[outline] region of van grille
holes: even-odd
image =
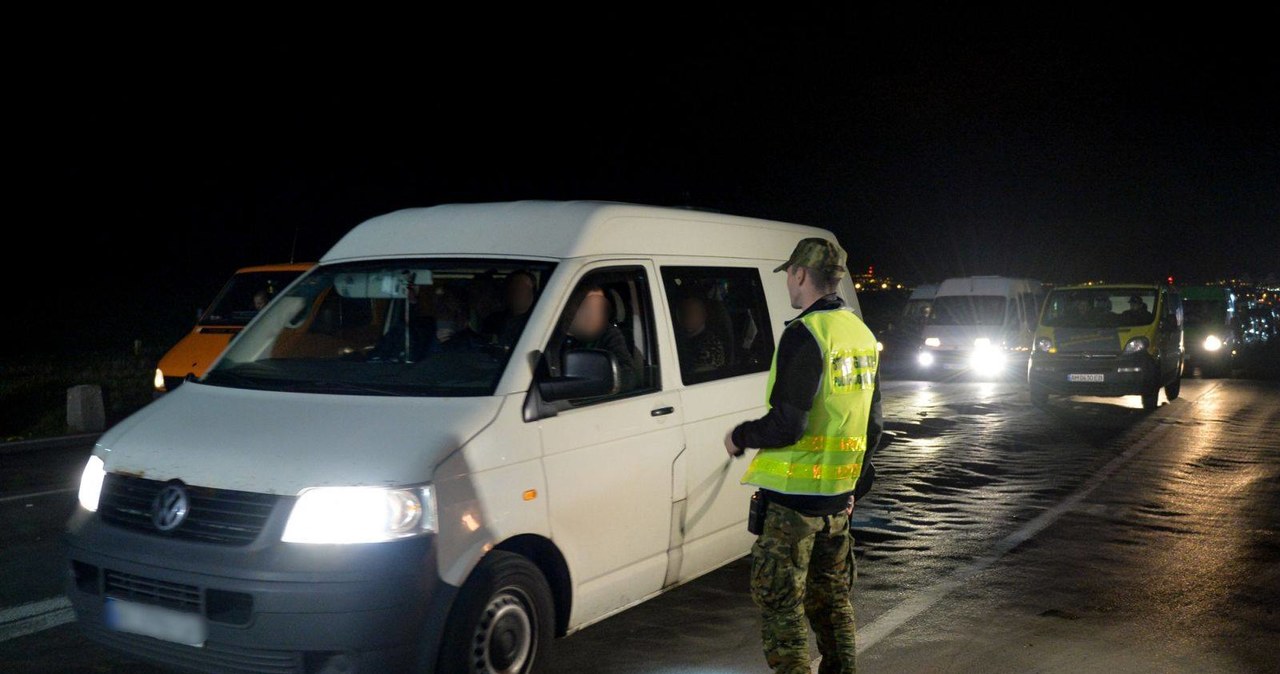
[[[169,483],[109,473],[105,479],[100,499],[99,514],[103,521],[119,527],[183,539],[229,545],[246,545],[254,541],[261,532],[278,498],[274,495],[201,487],[185,486],[189,502],[188,514],[178,527],[168,532],[160,532],[152,522],[153,503],[157,494]]]
[[[198,587],[157,580],[110,570],[104,572],[104,592],[108,596],[191,612],[201,613],[201,593]]]

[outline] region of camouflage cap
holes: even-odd
[[[842,277],[845,272],[846,253],[835,241],[814,237],[803,239],[798,243],[787,261],[776,268],[775,272],[783,271],[793,265],[826,271],[836,278]]]

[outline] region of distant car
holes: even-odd
[[[912,289],[904,302],[899,293],[893,293],[897,299],[892,306],[893,312],[882,327],[873,323],[873,314],[869,309],[877,296],[888,294],[889,291],[868,294],[861,300],[868,326],[872,328],[880,338],[883,344],[882,362],[886,364],[892,361],[904,364],[912,364],[922,341],[921,332],[929,317],[932,309],[932,301],[937,289],[937,284],[925,284]]]
[[[1136,284],[1064,287],[1053,290],[1046,299],[1035,335],[1035,348],[1027,366],[1030,400],[1036,406],[1046,406],[1050,394],[1106,396],[1140,395],[1144,409],[1153,410],[1158,406],[1159,391],[1163,388],[1171,401],[1179,396],[1184,354],[1182,321],[1183,311],[1180,295],[1172,286]]]
[[[971,374],[986,378],[997,378],[1023,369],[1030,350],[1041,298],[1041,284],[1038,280],[985,276],[946,279],[939,285],[931,307],[931,316],[922,329],[922,344],[917,355],[918,372],[927,378],[943,375]]]
[[[290,263],[249,267],[237,270],[212,303],[201,315],[192,331],[164,355],[155,370],[153,385],[157,395],[171,391],[182,383],[188,375],[202,376],[235,336],[257,315],[258,311],[302,274],[313,267],[315,263]]]
[[[1202,377],[1230,376],[1239,350],[1241,330],[1238,320],[1237,297],[1231,289],[1219,286],[1183,287],[1182,294],[1188,367],[1198,366]]]

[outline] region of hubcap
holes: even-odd
[[[483,611],[474,637],[473,662],[473,671],[479,674],[519,674],[530,662],[534,654],[534,626],[530,615],[529,604],[523,593],[515,588],[507,588],[495,594]]]

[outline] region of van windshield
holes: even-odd
[[[1222,300],[1183,299],[1185,325],[1189,326],[1216,325],[1225,323],[1227,308],[1226,302]]]
[[[244,326],[279,293],[304,272],[297,270],[283,271],[244,272],[235,274],[219,293],[210,307],[200,318],[199,324],[207,326]]]
[[[491,395],[537,301],[538,291],[554,268],[552,264],[503,260],[415,259],[338,264],[318,267],[280,297],[234,341],[220,362],[201,380],[207,384],[229,387],[341,394],[435,396]]]
[[[1109,289],[1087,289],[1055,290],[1050,294],[1045,306],[1042,324],[1049,327],[1082,328],[1132,327],[1148,325],[1155,321],[1156,296],[1154,288],[1113,288]]]
[[[932,322],[936,325],[979,326],[996,326],[1003,325],[1005,318],[1007,299],[1003,296],[957,295],[959,296],[942,296],[934,298],[932,309]]]

